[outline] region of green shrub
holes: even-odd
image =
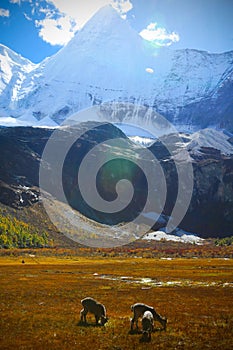
[[[229,246],[233,244],[233,236],[229,237],[227,237],[219,239],[216,239],[215,241],[215,245],[220,246]]]
[[[34,228],[28,224],[15,218],[11,218],[0,215],[0,248],[40,248],[49,246],[49,241],[48,235],[45,231],[40,233]]]

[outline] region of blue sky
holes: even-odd
[[[0,0],[0,42],[27,58],[36,63],[55,53],[71,39],[74,35],[100,7],[109,4],[116,8],[123,18],[128,20],[133,28],[146,39],[154,42],[160,46],[169,46],[173,49],[186,48],[205,50],[212,52],[221,52],[233,50],[233,0],[107,0]]]

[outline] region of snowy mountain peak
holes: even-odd
[[[49,116],[57,122],[60,122],[70,115],[82,109],[92,105],[101,103],[103,99],[109,101],[118,100],[118,95],[124,95],[124,100],[133,95],[136,90],[141,91],[146,73],[147,62],[147,57],[143,49],[143,40],[136,31],[132,29],[127,21],[122,19],[118,13],[110,6],[105,6],[98,11],[75,36],[71,41],[56,54],[43,62],[31,75],[29,74],[23,85],[21,90],[18,95],[18,107],[16,116],[20,118],[30,108],[32,115],[39,119]],[[108,95],[103,98],[103,94]]]
[[[89,55],[93,53],[100,54],[103,61],[107,52],[108,55],[112,51],[111,60],[115,55],[118,59],[117,53],[126,54],[130,51],[136,51],[139,45],[141,49],[143,39],[139,35],[129,24],[127,20],[123,20],[115,9],[110,4],[101,8],[85,25],[68,44],[64,50],[67,49],[79,48],[79,54],[85,53]],[[133,63],[133,56],[131,60]]]
[[[225,135],[223,132],[211,129],[204,129],[193,133],[190,137],[190,142],[188,142],[187,147],[187,151],[188,149],[191,153],[195,153],[197,154],[201,152],[201,148],[206,148],[219,150],[222,154],[228,155],[233,154],[233,145],[227,140],[229,140],[229,136]]]
[[[87,23],[85,26],[86,26],[90,23],[95,24],[98,28],[98,26],[102,27],[104,21],[105,23],[110,23],[110,25],[113,20],[121,20],[121,18],[117,11],[109,4],[102,7],[95,13]]]
[[[89,20],[85,25],[80,31],[81,32],[85,31],[87,32],[108,34],[106,32],[107,29],[110,33],[115,32],[115,34],[120,32],[123,26],[126,30],[132,31],[132,29],[127,20],[122,19],[122,18],[118,12],[110,5],[106,5],[98,10]],[[135,33],[138,35],[136,32]]]
[[[7,47],[0,44],[0,106],[5,106],[7,101],[11,107],[14,102],[20,88],[21,88],[22,84],[26,77],[26,75],[37,66],[31,62]],[[8,113],[1,112],[1,115],[5,116],[9,116]]]
[[[0,44],[0,51],[1,63],[2,65],[2,60],[4,56],[9,61],[15,62],[13,63],[18,64],[27,65],[31,67],[31,69],[35,67],[35,64],[34,64],[29,60],[23,57],[19,54],[18,54],[6,46],[2,44]]]

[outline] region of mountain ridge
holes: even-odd
[[[180,138],[183,142],[174,142],[178,138],[171,135],[156,141],[148,148],[160,163],[166,180],[166,201],[162,213],[166,218],[170,216],[176,202],[178,185],[177,178],[177,170],[174,161],[175,157],[182,156],[176,161],[187,162],[182,157],[184,147],[188,146],[187,150],[192,160],[194,178],[192,198],[186,214],[179,227],[187,232],[194,232],[203,238],[214,237],[222,237],[232,235],[233,229],[232,217],[233,213],[233,189],[232,185],[233,173],[233,147],[230,155],[210,147],[206,143],[199,142],[198,152],[195,144],[190,144],[190,139],[184,135]],[[20,211],[31,207],[34,211],[41,202],[42,192],[47,191],[46,200],[50,208],[52,197],[56,198],[54,208],[60,208],[56,215],[61,215],[63,208],[66,214],[65,204],[57,191],[57,179],[52,176],[53,167],[51,163],[41,162],[44,147],[54,131],[50,129],[29,127],[18,127],[14,128],[0,128],[0,144],[1,148],[0,159],[0,203]],[[109,123],[104,125],[100,123],[93,129],[93,123],[88,122],[78,125],[78,129],[85,132],[72,146],[65,159],[62,172],[64,190],[68,204],[76,210],[78,216],[82,215],[85,222],[85,217],[98,223],[110,225],[130,221],[144,203],[146,192],[146,185],[142,177],[135,171],[126,173],[132,177],[136,192],[137,200],[131,202],[125,210],[107,216],[103,213],[90,208],[80,196],[76,182],[77,168],[82,160],[93,146],[111,138],[123,138],[127,143],[129,147],[139,158],[145,154],[141,147],[134,144],[117,128]],[[125,166],[115,166],[115,177],[108,176],[108,171],[100,171],[98,175],[97,186],[101,194],[105,199],[115,193],[116,177],[123,178]],[[47,187],[39,186],[39,166],[48,166],[49,171]],[[72,127],[59,128],[59,143],[65,144]],[[117,155],[117,161],[121,162],[126,150],[118,144],[110,150]],[[153,230],[159,229],[165,225],[158,220],[154,225]],[[167,151],[166,145],[170,142],[173,147],[171,154]],[[219,141],[225,144],[226,138],[220,136]]]

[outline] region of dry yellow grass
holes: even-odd
[[[44,349],[66,349],[111,350],[152,349],[214,349],[229,350],[233,343],[233,265],[232,260],[216,259],[178,259],[168,260],[154,259],[79,257],[59,258],[38,256],[34,257],[22,257],[0,257],[0,349]],[[136,302],[144,302],[154,306],[159,313],[168,318],[167,332],[159,330],[161,324],[157,324],[150,344],[140,342],[141,334],[129,334],[131,313],[130,305]],[[84,326],[79,323],[80,301],[84,296],[91,296],[104,303],[107,309],[107,313],[110,318],[108,323],[103,327],[94,327],[94,316],[88,315],[89,326]]]

